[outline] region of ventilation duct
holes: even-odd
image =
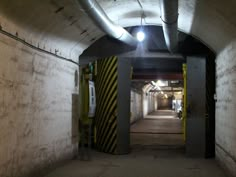
[[[109,18],[101,7],[96,0],[76,0],[80,5],[82,8],[81,10],[87,13],[88,15],[93,21],[102,31],[110,36],[127,44],[131,46],[137,46],[138,41],[128,32],[122,27],[113,23]]]
[[[178,29],[177,31],[178,25],[178,0],[160,0],[161,4],[161,17],[164,35],[166,44],[169,51],[172,52],[172,53],[177,51],[178,47]]]

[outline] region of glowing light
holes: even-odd
[[[163,95],[166,97],[164,98],[168,98],[167,94]]]
[[[155,85],[157,84],[153,81],[151,81],[152,85],[156,86]]]
[[[161,91],[161,89],[157,84],[156,82],[152,81],[151,82],[151,83],[154,87],[160,91]]]
[[[167,86],[166,82],[165,82],[161,80],[157,80],[157,82],[156,82],[158,86],[163,87],[163,86]]]
[[[141,42],[145,39],[145,33],[143,31],[139,31],[139,33],[138,31],[136,36],[138,41]]]

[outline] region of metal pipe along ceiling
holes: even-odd
[[[177,32],[178,24],[178,0],[160,0],[161,8],[161,15],[163,30],[166,44],[169,51],[173,53],[173,52],[177,51],[178,47],[178,30]]]
[[[80,5],[82,7],[81,11],[82,10],[88,14],[88,15],[99,28],[104,32],[110,36],[123,42],[131,46],[137,46],[138,42],[133,36],[122,27],[113,23],[109,18],[101,7],[96,0],[76,0]]]

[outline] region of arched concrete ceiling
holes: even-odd
[[[96,40],[104,35],[92,22],[87,16],[80,11],[73,0],[13,0],[1,0],[0,7],[0,21],[2,29],[15,35],[16,34],[27,42],[46,50],[53,52],[58,49],[57,54],[68,58],[76,60],[83,51]],[[211,48],[219,53],[223,48],[234,40],[236,36],[236,1],[232,0],[179,0],[179,30],[195,36],[206,43]],[[136,0],[98,0],[110,18],[116,23],[126,27],[136,25],[140,25],[140,21],[141,9]],[[150,25],[161,25],[159,0],[140,0],[143,6],[146,15],[145,24]]]

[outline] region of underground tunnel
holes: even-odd
[[[236,2],[232,1],[194,0],[178,0],[172,2],[165,0],[117,0],[111,1],[97,0],[27,0],[17,1],[1,0],[0,5],[0,177],[22,177],[43,176],[47,177],[90,176],[206,176],[236,176],[236,147],[235,104],[234,93],[236,89],[235,80],[235,51],[236,21],[234,17]],[[140,42],[135,38],[140,29],[145,33],[144,41]]]

